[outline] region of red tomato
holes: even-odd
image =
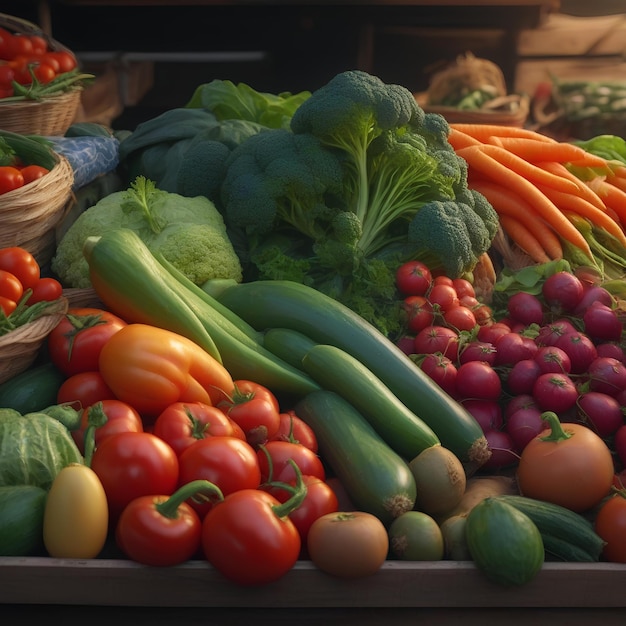
[[[303,475],[302,479],[307,488],[307,493],[303,502],[288,515],[298,530],[302,541],[302,546],[305,547],[309,529],[314,521],[322,515],[338,511],[338,498],[333,488],[322,479],[316,476]],[[284,489],[274,488],[269,491],[281,502],[286,502],[292,494]],[[289,484],[295,485],[295,481],[289,481]]]
[[[296,479],[295,471],[290,462],[292,460],[298,467],[303,475],[316,476],[325,481],[325,471],[320,457],[314,452],[308,448],[299,444],[286,441],[270,441],[258,448],[257,453],[262,482],[274,481],[289,482]]]
[[[318,443],[314,432],[310,426],[303,420],[297,416],[293,410],[289,410],[280,414],[281,420],[279,430],[271,440],[290,441],[303,445],[317,453],[318,449]]]
[[[203,520],[202,533],[202,546],[206,559],[229,580],[242,585],[260,585],[277,580],[289,572],[298,560],[301,547],[301,540],[298,530],[290,518],[282,513],[281,507],[286,507],[287,503],[282,504],[271,494],[259,489],[244,489],[230,494],[212,508]]]
[[[14,246],[10,247],[0,248],[0,268],[14,274],[20,281],[24,289],[33,288],[40,278],[40,268],[38,263],[34,256],[28,251],[22,247]]]
[[[196,441],[211,436],[232,436],[244,439],[245,435],[227,415],[218,408],[201,402],[186,403],[182,402],[176,402],[164,410],[157,418],[154,423],[152,432],[165,441],[174,449],[178,456]]]
[[[445,324],[451,327],[458,332],[463,331],[470,331],[478,324],[475,316],[471,309],[460,304],[447,310],[443,314]]]
[[[51,277],[41,277],[32,288],[32,295],[27,299],[27,304],[30,305],[43,301],[48,301],[48,302],[56,300],[62,296],[63,290],[61,283],[57,280]]]
[[[45,38],[34,34],[28,35],[32,45],[33,55],[40,56],[44,54],[48,49],[48,44]]]
[[[52,81],[57,75],[55,69],[51,65],[44,63],[38,63],[33,69],[34,76],[41,84],[46,84]]]
[[[446,326],[434,325],[422,329],[416,336],[414,342],[415,352],[418,354],[429,354],[440,353],[449,358],[451,361],[456,362],[458,358],[459,346],[459,335],[452,329]]]
[[[14,301],[0,295],[0,307],[6,316],[9,316],[16,308],[18,304]]]
[[[47,168],[37,165],[32,164],[24,167],[20,170],[22,174],[24,181],[24,185],[28,184],[43,177],[50,172]]]
[[[171,496],[165,495],[146,495],[132,500],[124,509],[115,528],[116,544],[128,558],[145,565],[163,567],[178,565],[192,558],[200,550],[201,542],[202,525],[198,514],[184,501],[179,501],[177,492]]]
[[[234,381],[234,388],[231,394],[232,401],[236,403],[241,402],[255,398],[263,398],[271,402],[277,411],[280,412],[280,408],[278,400],[274,393],[269,389],[259,383],[253,381],[240,379]]]
[[[249,444],[255,447],[270,440],[278,431],[280,424],[280,413],[274,402],[266,397],[255,395],[246,400],[247,396],[240,399],[233,398],[233,402],[226,402],[219,405],[229,417],[241,427]]]
[[[21,298],[24,290],[22,284],[15,275],[8,271],[0,269],[0,296],[17,303]]]
[[[116,523],[121,513],[128,504],[137,497],[157,494],[170,495],[177,489],[179,469],[178,459],[173,449],[165,442],[150,432],[119,432],[105,438],[94,452],[91,464],[92,469],[99,477],[106,492],[111,520]]]
[[[48,337],[48,345],[51,361],[64,373],[68,376],[81,372],[99,370],[99,358],[102,348],[111,337],[128,324],[119,317],[103,309],[84,307],[70,308],[67,313],[59,323],[51,332]]]
[[[417,333],[428,326],[434,324],[435,316],[432,303],[427,297],[420,295],[412,295],[405,298],[403,302],[403,307],[407,317],[407,328],[413,333]]]
[[[57,392],[57,403],[62,404],[69,404],[78,410],[91,406],[97,402],[109,399],[115,399],[116,396],[108,386],[99,371],[88,371],[78,373],[71,376],[64,381]]]
[[[475,289],[473,285],[469,280],[459,277],[452,280],[452,284],[459,298],[466,297],[476,298],[476,294]]]
[[[27,36],[16,32],[10,39],[8,43],[8,54],[7,59],[14,59],[20,56],[30,56],[33,52],[33,41]]]
[[[77,67],[77,61],[72,53],[65,51],[53,51],[46,54],[44,57],[46,63],[50,63],[50,59],[53,59],[57,61],[59,65],[58,73],[70,72]]]
[[[183,485],[194,480],[207,480],[217,486],[225,496],[242,489],[257,489],[261,483],[261,473],[255,450],[246,441],[233,437],[216,436],[198,440],[186,449],[179,457],[179,484]],[[200,503],[192,500],[190,504],[203,518],[213,506],[210,502]]]
[[[94,432],[95,442],[97,446],[105,439],[113,434],[120,432],[143,432],[143,423],[140,415],[133,407],[126,403],[116,399],[105,399],[82,410],[80,428],[71,432],[73,438],[82,453],[85,453],[84,439],[85,431],[88,427],[90,415],[92,411],[102,411],[106,417],[106,421],[103,425],[96,428]]]
[[[406,296],[417,295],[424,296],[431,287],[433,279],[430,269],[422,262],[415,260],[404,263],[396,270],[396,284],[400,292]]]
[[[444,312],[448,310],[454,306],[458,306],[459,300],[456,290],[451,284],[441,283],[435,283],[428,294],[428,298],[433,305],[441,311]]]
[[[595,518],[595,528],[596,532],[606,543],[603,549],[603,555],[606,560],[616,563],[626,563],[626,492],[621,492],[614,495],[602,504]]]
[[[24,180],[20,170],[12,166],[0,166],[0,194],[3,194],[12,191],[21,187],[24,185]]]
[[[0,64],[0,87],[6,89],[10,88],[15,77],[15,73],[14,69],[10,66],[6,64]]]

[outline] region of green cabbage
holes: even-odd
[[[59,471],[69,463],[83,463],[83,458],[68,429],[54,417],[39,412],[22,415],[13,409],[4,408],[0,410],[0,486],[34,485],[48,490]]]

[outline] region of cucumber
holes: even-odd
[[[386,525],[404,513],[414,508],[416,497],[416,483],[408,465],[376,432],[365,418],[347,401],[337,393],[325,390],[311,392],[294,406],[295,413],[312,428],[318,441],[319,453],[342,484],[356,508],[375,515]]]
[[[64,375],[53,363],[47,362],[40,365],[34,366],[15,376],[0,385],[0,407],[13,409],[22,414],[40,411],[57,403],[57,397],[58,391],[65,379]]]
[[[468,550],[475,564],[492,582],[509,587],[524,585],[534,579],[541,569],[545,560],[544,547],[542,537],[537,527],[529,517],[511,505],[497,499],[489,497],[475,506],[468,515],[465,526],[465,531]]]
[[[362,363],[388,387],[406,406],[423,420],[436,433],[442,444],[453,452],[463,463],[467,473],[472,474],[492,456],[486,439],[478,422],[464,407],[445,392],[391,341],[376,328],[346,306],[314,289],[292,281],[259,280],[226,287],[217,296],[218,300],[258,330],[281,327],[300,331],[317,343],[334,345],[344,350]]]
[[[386,385],[358,360],[340,348],[326,344],[318,344],[307,351],[302,360],[304,371],[320,384],[322,388],[338,393],[358,410],[391,448],[409,462],[425,450],[441,443],[432,429],[402,403],[389,389]]]
[[[507,495],[498,496],[497,499],[513,506],[531,518],[543,536],[547,538],[546,543],[553,537],[563,540],[550,542],[551,556],[565,561],[576,560],[599,561],[604,544],[603,540],[595,531],[591,522],[578,513],[559,505],[519,495]],[[576,548],[583,551],[582,555]],[[585,554],[589,557],[583,560]],[[574,557],[578,554],[579,558]]]
[[[32,485],[23,485],[19,486],[0,486],[0,556],[32,556],[43,552],[43,520],[47,495],[47,491],[40,487]]]
[[[306,335],[295,330],[284,328],[269,328],[264,332],[263,339],[263,345],[268,350],[291,365],[303,370],[303,365],[302,360],[308,351],[318,344]]]
[[[546,561],[569,562],[598,562],[599,560],[582,548],[561,537],[554,536],[546,533],[542,533]]]

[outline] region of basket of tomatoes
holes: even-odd
[[[32,254],[20,246],[0,247],[0,384],[25,371],[35,361],[50,332],[56,327],[68,310],[68,301],[64,294],[60,282],[51,277],[42,275],[40,266]]]
[[[74,53],[49,36],[36,25],[20,18],[0,13],[0,128],[23,134],[35,134],[47,136],[63,135],[75,119],[81,103],[81,95],[84,85],[93,79],[93,75],[82,73]]]
[[[56,247],[56,228],[71,207],[74,197],[72,191],[74,172],[68,160],[53,150],[50,141],[43,137],[33,135],[27,136],[0,129],[0,247],[21,246],[34,255],[38,263],[43,266],[52,258]]]

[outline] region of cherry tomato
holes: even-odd
[[[415,336],[414,343],[415,352],[418,354],[429,354],[440,353],[449,358],[451,361],[456,362],[458,358],[459,348],[459,336],[457,332],[447,326],[433,325],[423,329]]]
[[[426,295],[432,284],[433,278],[430,270],[427,265],[420,261],[414,260],[405,263],[398,268],[396,272],[396,284],[400,292],[405,296],[418,295],[422,296]]]
[[[164,567],[180,564],[192,558],[198,551],[201,545],[202,524],[198,514],[184,500],[187,496],[187,492],[181,489],[172,495],[147,495],[136,498],[127,505],[121,514],[115,530],[116,544],[128,558],[145,565]]]
[[[116,523],[123,509],[134,499],[141,496],[159,494],[170,495],[177,489],[179,469],[178,459],[173,449],[165,442],[150,432],[127,432],[117,433],[105,438],[95,450],[91,463],[91,467],[101,480],[107,496],[111,520]]]
[[[65,51],[51,51],[44,58],[46,63],[48,64],[50,59],[55,59],[59,65],[58,73],[65,73],[71,71],[77,67],[77,61],[72,53]]]
[[[175,402],[164,410],[155,420],[152,432],[164,440],[174,449],[178,456],[196,441],[211,436],[232,436],[245,439],[243,432],[225,413],[218,408],[201,402]]]
[[[24,181],[24,185],[39,179],[49,173],[49,169],[38,165],[32,164],[24,167],[20,170],[22,174]]]
[[[57,74],[52,66],[44,63],[38,63],[33,69],[34,76],[40,83],[45,84],[49,83],[55,78]]]
[[[78,373],[68,377],[62,384],[57,393],[57,403],[62,404],[68,404],[77,410],[81,410],[94,404],[97,402],[109,399],[115,399],[116,397],[112,390],[107,385],[99,371],[87,371]]]
[[[285,441],[269,441],[257,450],[262,482],[273,481],[289,482],[296,479],[296,475],[290,460],[296,464],[303,475],[316,476],[322,480],[326,479],[324,467],[320,458],[317,454],[308,448],[297,443]]]
[[[22,284],[15,275],[8,271],[0,269],[0,296],[18,303],[21,298],[24,290]]]
[[[98,370],[100,352],[109,339],[128,323],[114,314],[102,309],[86,307],[76,307],[70,309],[60,322],[51,332],[48,337],[48,346],[51,360],[62,372],[68,376],[82,372]]]
[[[6,64],[0,64],[0,87],[7,89],[11,86],[13,81],[15,77],[15,73],[14,69],[10,66]]]
[[[281,507],[285,507],[287,503],[282,504],[270,493],[257,489],[242,489],[226,496],[223,501],[216,504],[204,518],[202,529],[202,546],[206,559],[228,579],[242,585],[261,585],[277,580],[289,572],[298,560],[301,548],[301,539],[297,528],[288,516],[283,514]]]
[[[290,441],[303,445],[317,453],[318,449],[318,442],[314,432],[310,426],[303,420],[297,416],[294,410],[288,410],[280,414],[280,426],[278,431],[271,440]]]
[[[459,306],[459,299],[455,288],[451,284],[441,283],[434,283],[428,294],[428,298],[433,305],[441,311],[444,312],[455,306]]]
[[[16,32],[10,39],[8,45],[8,59],[14,59],[20,56],[31,56],[33,52],[33,41],[27,36]]]
[[[24,289],[33,288],[40,278],[40,267],[34,256],[28,251],[21,247],[10,247],[0,248],[0,268],[14,274],[22,284]]]
[[[603,555],[608,561],[618,563],[626,563],[626,492],[622,491],[611,497],[605,502],[601,506],[595,518],[595,529],[597,533],[606,543],[603,549]]]
[[[84,439],[85,431],[89,422],[90,413],[93,411],[102,411],[107,419],[104,425],[97,427],[94,432],[95,442],[97,446],[105,439],[115,433],[128,431],[137,432],[143,432],[143,423],[140,415],[131,405],[116,399],[105,399],[82,410],[80,427],[70,433],[82,453],[85,453]]]
[[[20,170],[12,166],[0,166],[0,194],[7,193],[16,189],[21,188],[24,184],[24,180]]]
[[[450,326],[458,332],[463,331],[470,331],[478,324],[475,316],[471,309],[460,304],[447,310],[442,314],[446,325]]]
[[[452,279],[452,284],[459,298],[466,297],[470,297],[475,298],[476,294],[475,289],[473,285],[469,280],[460,277]]]
[[[183,485],[197,479],[206,480],[218,486],[224,496],[242,489],[257,489],[261,483],[261,473],[255,450],[245,441],[234,437],[214,436],[198,440],[186,449],[179,457],[179,484]],[[202,519],[213,506],[211,502],[197,502],[192,500],[188,503],[199,513]]]
[[[32,293],[26,304],[31,305],[42,301],[46,301],[50,302],[56,300],[62,296],[63,290],[61,283],[57,280],[51,277],[41,277],[32,288]]]
[[[6,316],[9,316],[16,308],[18,304],[14,301],[0,295],[0,307]]]
[[[417,295],[407,296],[403,301],[403,307],[407,317],[407,328],[413,333],[417,333],[428,326],[430,326],[434,323],[435,315],[432,304],[426,296]]]
[[[48,49],[48,44],[45,38],[34,34],[30,34],[29,38],[31,42],[33,55],[36,56],[40,56],[44,54]]]

